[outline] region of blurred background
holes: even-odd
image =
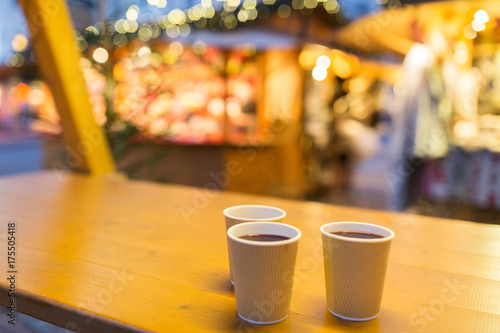
[[[496,1],[303,0],[284,1],[266,0],[67,0],[74,27],[74,44],[61,44],[59,48],[75,48],[82,54],[79,64],[85,80],[95,121],[103,128],[109,140],[117,168],[131,178],[203,187],[215,182],[220,189],[370,208],[401,211],[482,222],[500,223],[500,3]],[[4,0],[0,16],[0,175],[70,166],[71,155],[62,139],[63,130],[51,90],[39,71],[22,10],[15,0]],[[238,172],[231,173],[231,165],[238,165]]]

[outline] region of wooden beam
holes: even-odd
[[[79,63],[81,55],[75,46],[72,23],[67,6],[64,0],[18,0],[25,14],[30,31],[32,48],[35,52],[37,64],[45,80],[53,92],[55,103],[61,118],[66,145],[69,155],[67,162],[72,169],[97,175],[115,172],[115,167],[106,138],[101,128],[94,120],[84,79]]]

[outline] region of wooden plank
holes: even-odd
[[[27,20],[31,36],[32,48],[35,52],[38,67],[53,93],[56,106],[60,115],[69,156],[67,160],[70,167],[79,171],[84,171],[96,175],[111,173],[115,171],[114,164],[107,141],[102,130],[96,123],[93,117],[84,79],[79,65],[80,55],[75,46],[75,41],[72,34],[73,29],[66,4],[63,0],[19,0]]]
[[[227,192],[207,192],[203,189],[180,186],[167,186],[141,181],[95,178],[67,173],[61,178],[54,171],[0,179],[0,216],[4,217],[0,223],[0,255],[5,257],[7,221],[17,221],[19,277],[18,282],[19,311],[68,328],[75,323],[84,332],[111,331],[115,325],[123,331],[145,330],[157,332],[251,332],[305,332],[314,331],[339,332],[498,332],[500,325],[500,226],[352,208]],[[261,327],[249,326],[237,318],[233,290],[230,285],[222,210],[228,206],[242,203],[275,205],[287,211],[286,223],[296,226],[303,232],[299,245],[290,318],[279,324]],[[355,323],[338,320],[326,311],[321,241],[319,225],[337,220],[363,220],[390,227],[396,234],[391,254],[380,317],[371,322]],[[7,305],[9,300],[6,296],[7,285],[0,279],[0,304]],[[6,272],[6,260],[0,262],[0,271]]]

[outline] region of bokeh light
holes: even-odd
[[[203,13],[202,8],[200,5],[196,5],[188,10],[188,18],[193,21],[199,20],[202,16]]]
[[[25,59],[23,55],[19,53],[14,53],[16,54],[9,53],[6,58],[5,61],[5,62],[7,66],[20,67],[24,64]]]
[[[126,14],[126,18],[129,20],[136,21],[138,17],[138,10],[134,7],[136,6],[132,6],[127,10]]]
[[[330,14],[335,14],[339,12],[340,8],[340,7],[339,3],[335,0],[328,0],[324,5],[325,10]]]
[[[168,15],[168,19],[171,23],[179,25],[185,23],[186,19],[186,15],[182,10],[178,9],[173,9],[175,10],[170,11]]]
[[[113,42],[116,46],[121,47],[126,45],[128,41],[127,37],[125,35],[121,34],[118,34],[113,37]]]
[[[248,10],[247,8],[248,16],[248,20],[255,20],[257,17],[258,16],[258,12],[256,8],[249,8]]]
[[[11,46],[14,51],[18,52],[22,52],[27,49],[28,44],[28,40],[26,36],[22,34],[19,34],[15,35],[11,43]]]
[[[316,61],[316,65],[319,66],[323,67],[326,69],[330,67],[331,63],[331,61],[329,57],[325,55],[323,55],[319,57],[318,58]]]
[[[132,33],[136,32],[138,28],[138,23],[136,21],[126,20],[124,23],[124,28],[125,28],[127,32]]]
[[[318,0],[304,0],[304,4],[305,8],[310,9],[316,8],[318,4]]]
[[[486,11],[481,9],[482,10],[478,10],[474,15],[474,20],[478,22],[485,23],[487,23],[489,20],[489,16]]]
[[[93,58],[96,62],[100,63],[104,63],[108,60],[109,56],[108,52],[104,48],[100,47],[93,52]]]
[[[242,22],[246,22],[248,19],[248,12],[245,10],[243,9],[239,11],[237,15],[238,21]]]
[[[176,41],[177,42],[172,42],[169,46],[169,51],[174,55],[178,57],[179,56],[182,54],[184,49],[182,44],[181,43]]]
[[[471,39],[471,40],[477,37],[477,32],[473,29],[471,25],[467,25],[463,30],[464,35],[467,39]]]
[[[123,19],[119,19],[119,20],[115,22],[114,27],[115,31],[121,34],[123,34],[127,32],[127,29],[125,29],[124,24],[125,20]]]
[[[317,66],[313,68],[312,74],[313,78],[317,81],[323,81],[327,76],[327,69],[321,66]]]
[[[227,29],[234,29],[237,25],[237,20],[235,16],[231,14],[229,15],[228,15],[223,19],[224,25]]]
[[[146,42],[150,40],[152,37],[152,30],[150,26],[146,25],[144,25],[139,29],[138,34],[139,39]]]
[[[485,23],[475,20],[471,23],[472,28],[477,32],[483,31],[486,27]]]
[[[304,1],[302,0],[292,0],[292,7],[297,10],[300,10],[304,8]]]
[[[257,3],[256,0],[245,0],[243,3],[243,7],[246,9],[251,9],[256,8]]]
[[[291,8],[287,5],[285,4],[283,4],[278,7],[277,13],[280,18],[288,18],[291,14]]]
[[[179,26],[179,35],[183,37],[185,37],[189,35],[191,31],[191,28],[189,24],[187,23],[185,23]]]

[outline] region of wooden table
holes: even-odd
[[[403,332],[500,332],[500,226],[334,206],[330,205],[232,193],[216,192],[189,187],[161,185],[142,181],[92,177],[48,172],[0,178],[0,277],[0,305],[9,306],[7,275],[7,233],[9,221],[16,224],[15,282],[17,311],[79,332],[116,332],[139,331],[172,332]],[[252,326],[237,318],[234,294],[229,279],[223,209],[237,204],[263,204],[281,207],[287,212],[286,222],[301,229],[303,233],[299,248],[290,317],[282,323],[268,326]],[[360,323],[342,321],[329,314],[326,307],[320,232],[319,227],[325,223],[340,220],[368,221],[391,228],[395,233],[380,316],[373,321]],[[3,314],[1,320],[9,320]]]

